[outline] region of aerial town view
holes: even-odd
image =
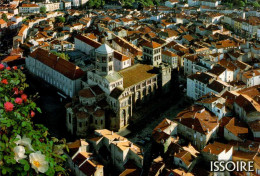
[[[260,0],[0,0],[0,176],[36,176],[40,175],[57,176],[255,176],[260,175]]]

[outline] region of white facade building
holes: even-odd
[[[50,12],[58,10],[60,10],[60,3],[39,3],[39,5],[38,3],[39,7],[45,7],[46,8],[46,12]]]
[[[22,4],[19,8],[19,13],[39,13],[40,11],[40,7],[36,4]]]
[[[49,51],[45,50],[39,48],[30,54],[26,60],[26,66],[30,72],[46,81],[47,82],[63,92],[66,96],[73,97],[81,88],[81,80],[80,78],[85,74],[80,68],[66,60],[59,58],[53,54],[48,52]]]
[[[174,8],[172,7],[176,6],[176,3],[177,5],[179,1],[177,0],[169,0],[165,2],[165,6],[167,7]]]
[[[259,85],[260,83],[260,69],[256,69],[254,70],[250,70],[246,72],[244,72],[242,76],[242,81],[248,86],[246,87],[251,87],[257,85]]]

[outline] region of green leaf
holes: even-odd
[[[1,142],[0,143],[0,151],[4,151],[5,147],[5,143]]]
[[[27,171],[30,169],[30,165],[28,163],[24,165],[24,170]]]
[[[8,102],[9,100],[9,99],[6,95],[5,97],[5,101]]]
[[[28,161],[24,159],[22,159],[18,161],[23,165],[29,164],[28,163]]]
[[[2,140],[6,142],[8,142],[8,139],[6,135],[4,133],[2,136]]]
[[[38,107],[36,108],[39,113],[42,113],[41,109]]]
[[[26,120],[25,122],[24,120],[21,125],[23,126],[21,127],[25,127],[27,124]]]
[[[5,168],[2,169],[2,174],[4,174],[4,176],[7,172]]]

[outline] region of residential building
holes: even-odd
[[[231,115],[231,111],[226,105],[227,98],[224,98],[217,95],[213,93],[209,93],[199,98],[195,103],[199,105],[201,105],[207,108],[212,112],[218,117],[218,120],[222,119],[222,117],[229,115]]]
[[[31,53],[26,59],[26,66],[31,73],[41,78],[59,90],[65,95],[69,97],[73,97],[81,88],[81,79],[80,79],[85,73],[78,67],[72,63],[63,59],[58,57],[44,49],[38,48],[38,49]]]
[[[260,69],[253,69],[255,70],[250,70],[243,73],[242,76],[242,81],[248,86],[246,87],[251,87],[256,85],[260,85]]]
[[[171,51],[167,50],[163,50],[162,53],[162,62],[166,63],[170,66],[171,66],[172,69],[177,69],[178,67],[178,55],[177,55]]]
[[[165,118],[162,122],[155,127],[152,133],[152,136],[154,141],[160,149],[161,154],[162,153],[166,153],[168,149],[169,146],[174,139],[177,134],[177,123],[174,122],[170,120]]]
[[[233,146],[231,145],[226,144],[218,142],[214,142],[214,143],[211,144],[211,143],[206,146],[205,146],[201,152],[204,160],[208,162],[213,161],[231,161],[232,159],[233,150]]]
[[[199,149],[203,149],[211,139],[213,139],[217,137],[217,132],[219,125],[217,118],[214,114],[206,109],[202,106],[196,105],[192,105],[192,106],[182,111],[178,114],[176,118],[176,122],[178,123],[177,129],[178,135],[180,135],[192,142],[192,144],[198,148]]]
[[[39,13],[40,12],[40,8],[39,5],[35,4],[27,4],[23,3],[19,8],[19,13]]]
[[[111,164],[121,171],[125,171],[124,164],[130,161],[135,165],[140,168],[142,168],[143,164],[143,153],[142,149],[137,146],[123,137],[113,132],[106,129],[101,129],[103,130],[95,130],[95,134],[96,136],[90,139],[88,139],[89,142],[92,146],[95,152],[96,153],[100,153],[100,157],[101,156],[105,159],[111,161]]]
[[[165,6],[168,7],[172,8],[176,6],[177,3],[178,5],[179,1],[180,0],[169,0],[165,2]]]
[[[161,45],[159,43],[155,42],[151,41],[153,42],[147,42],[143,44],[143,59],[149,63],[150,64],[154,66],[160,66],[158,65],[162,62],[161,49]]]

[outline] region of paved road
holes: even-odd
[[[133,132],[129,135],[128,139],[134,143],[136,143],[137,142],[139,138],[138,138],[139,136],[144,137],[152,134],[153,129],[165,118],[167,118],[171,120],[176,117],[176,116],[181,110],[179,107],[179,103],[180,105],[183,101],[183,99],[179,99],[177,102],[170,106],[170,108],[158,114],[161,114],[158,116],[154,116],[146,118],[146,123],[144,124],[142,124],[142,128],[138,129],[137,130],[136,127],[134,131],[130,131]]]

